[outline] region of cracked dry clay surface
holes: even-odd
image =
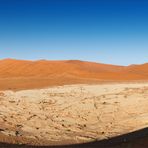
[[[5,138],[5,141],[15,143],[19,143],[41,145],[78,143],[104,139],[115,136],[130,132],[148,126],[148,83],[127,83],[123,84],[112,84],[90,85],[70,85],[64,86],[54,87],[43,89],[23,90],[14,92],[12,91],[0,91],[0,139],[1,143]]]

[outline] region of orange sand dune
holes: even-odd
[[[124,66],[120,66],[90,62],[81,61],[77,60],[53,61],[42,60],[34,61],[21,60],[7,59],[3,59],[5,60],[0,60],[0,89],[18,88],[18,87],[23,89],[26,88],[43,87],[51,85],[73,84],[78,83],[91,83],[103,81],[117,81],[142,80],[148,80],[148,64],[138,65]]]

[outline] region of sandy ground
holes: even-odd
[[[16,91],[0,91],[0,141],[8,142],[13,143],[21,143],[38,145],[65,144],[88,142],[91,141],[104,139],[131,132],[148,126],[148,83],[126,83],[124,84],[112,84],[90,85],[82,84],[84,85],[70,85],[54,87],[43,89],[24,90]]]

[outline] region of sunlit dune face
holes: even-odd
[[[94,83],[98,83],[104,81],[123,81],[140,80],[144,80],[142,81],[148,80],[148,64],[139,65],[127,66],[119,66],[103,64],[74,60],[64,61],[51,61],[43,60],[35,61],[15,60],[11,59],[7,59],[5,60],[1,60],[0,63],[0,89],[22,89],[39,88],[58,85],[71,84]]]

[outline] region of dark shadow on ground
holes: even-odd
[[[106,148],[148,148],[148,128],[146,128],[130,133],[115,137],[105,140],[98,141],[89,143],[73,145],[63,146],[42,146],[42,148],[74,148]],[[18,145],[16,145],[4,143],[0,143],[0,148],[39,148],[36,146]],[[39,147],[41,147],[40,145]]]

